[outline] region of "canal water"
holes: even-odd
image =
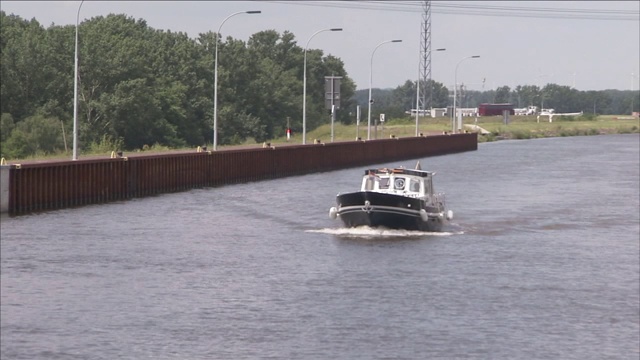
[[[640,164],[639,136],[635,134],[506,141],[480,144],[478,151],[378,165],[373,167],[412,166],[419,160],[424,170],[436,171],[435,187],[444,193],[455,218],[443,234],[365,229],[347,230],[327,215],[337,193],[358,190],[362,168],[235,185],[1,219],[0,359],[545,359],[638,359],[640,355]]]

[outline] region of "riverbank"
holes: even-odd
[[[480,136],[478,142],[486,142],[507,139],[530,139],[552,137],[581,136],[638,133],[640,132],[640,124],[638,118],[610,117],[600,117],[593,120],[584,120],[568,118],[559,119],[555,118],[550,122],[545,118],[539,122],[528,119],[510,122],[508,125],[501,122],[484,122],[481,126],[490,133]]]
[[[622,115],[612,116],[582,117],[554,117],[551,123],[545,115],[539,119],[535,116],[512,116],[508,124],[504,124],[502,116],[473,118],[469,117],[463,118],[463,124],[473,124],[487,130],[489,134],[482,134],[479,130],[478,143],[512,139],[529,139],[549,137],[583,136],[609,134],[640,133],[640,119]],[[329,123],[308,132],[306,138],[306,144],[352,141],[358,138],[367,139],[368,132],[367,123],[346,125],[337,122],[332,130]],[[415,137],[416,133],[415,118],[406,117],[401,119],[393,119],[384,125],[372,123],[370,138],[374,139]],[[451,133],[451,119],[446,117],[428,118],[419,118],[418,133],[427,136]],[[5,159],[9,163],[66,160],[71,156],[70,150],[68,154],[64,153],[34,156],[24,159]],[[192,152],[193,148],[173,149],[155,145],[141,149],[124,152],[126,154],[141,154]],[[302,144],[302,134],[294,132],[289,139],[285,136],[269,140],[269,145],[277,147]],[[243,148],[262,148],[265,144],[251,140],[239,145],[219,145],[218,149]],[[113,150],[104,148],[100,151],[87,152],[81,149],[80,154],[82,158],[93,157],[109,157]],[[466,131],[472,132],[468,127],[464,127]]]
[[[488,131],[488,134],[484,134],[479,130],[478,142],[486,142],[510,139],[528,139],[548,137],[583,136],[590,135],[613,134],[640,133],[640,119],[627,116],[568,117],[559,116],[555,117],[551,123],[546,115],[539,118],[535,116],[512,116],[508,124],[504,124],[502,116],[480,117],[476,118],[468,117],[463,118],[463,127],[467,131],[473,131],[464,124],[472,124]],[[397,120],[393,120],[384,125],[372,126],[371,134],[372,138],[404,137],[415,136],[416,131],[415,118]],[[452,130],[450,118],[419,118],[418,132],[426,135],[441,134]],[[358,126],[354,125],[335,125],[334,130],[334,141],[353,140],[357,135],[365,140],[367,136],[367,124]],[[313,141],[313,139],[322,139],[322,141],[331,141],[331,125],[325,125],[307,134],[307,141]],[[276,143],[286,141],[285,137],[272,141]],[[289,141],[296,141],[298,137],[294,137]]]

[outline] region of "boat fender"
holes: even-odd
[[[421,209],[420,212],[420,216],[423,221],[426,222],[428,221],[429,217],[426,211],[427,210]]]
[[[331,207],[329,211],[329,214],[330,218],[335,219],[337,218],[337,213],[338,211],[336,207]]]
[[[452,210],[448,210],[446,214],[446,219],[448,220],[452,220],[453,218],[453,212]]]

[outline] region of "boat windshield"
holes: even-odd
[[[420,192],[420,181],[417,179],[412,179],[411,178],[409,187],[410,191],[415,192]]]
[[[390,181],[389,177],[383,177],[370,175],[364,177],[362,185],[362,191],[369,191],[384,190],[389,189]]]
[[[381,189],[388,189],[390,184],[389,183],[389,178],[387,177],[381,177],[383,178],[379,178],[378,183],[379,181],[378,188]]]

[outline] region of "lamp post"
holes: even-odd
[[[342,28],[326,28],[328,29],[323,29],[315,32],[309,39],[306,44],[304,52],[303,78],[303,111],[302,128],[302,144],[306,144],[306,70],[307,50],[309,43],[314,36],[322,32],[329,31],[342,31]]]
[[[475,58],[480,58],[479,54],[473,56],[465,57],[458,62],[455,69],[454,80],[454,92],[453,113],[453,126],[452,133],[456,133],[455,124],[457,112],[456,104],[457,94],[457,74],[458,66],[465,60]],[[461,127],[461,120],[459,120],[458,126]]]
[[[74,75],[74,102],[73,135],[73,151],[72,160],[77,160],[77,139],[78,135],[77,126],[78,85],[78,34],[79,18],[80,10],[84,0],[82,0],[78,8],[76,21],[75,40],[75,52]]]
[[[217,84],[218,74],[217,70],[218,60],[218,45],[220,33],[222,27],[225,22],[230,18],[236,15],[243,14],[260,14],[262,11],[240,11],[242,12],[237,12],[230,15],[225,18],[220,25],[216,34],[215,45],[215,54],[214,77],[214,104],[213,139],[213,150],[216,151],[217,149],[217,88],[218,88]]]
[[[632,72],[631,75],[631,115],[633,118],[634,108],[634,83],[635,73]]]
[[[416,94],[416,127],[415,136],[417,137],[419,133],[419,112],[420,108],[419,104],[420,94],[420,67],[419,69],[419,73],[416,85],[417,89]],[[429,53],[430,53],[434,51],[444,51],[447,49],[445,48],[438,48],[440,49],[430,50]],[[430,94],[430,98],[432,98],[432,90],[431,88]],[[433,88],[433,84],[431,84],[432,89]],[[431,105],[431,101],[430,99],[430,103]]]
[[[368,102],[368,123],[367,140],[370,140],[371,126],[371,117],[372,95],[372,75],[373,61],[373,57],[377,49],[381,46],[387,43],[395,43],[402,42],[402,40],[396,39],[394,40],[390,40],[384,41],[380,43],[376,46],[372,52],[371,56],[370,65],[369,87]]]

